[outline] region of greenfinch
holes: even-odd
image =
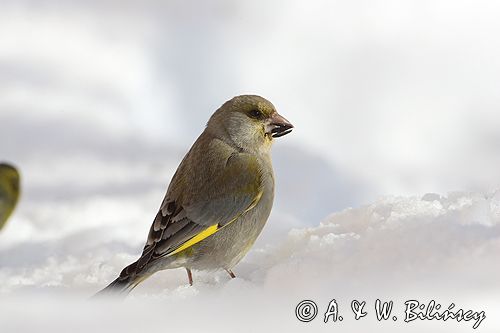
[[[19,197],[20,187],[20,177],[18,172],[15,167],[4,163],[0,163],[0,230],[3,228],[14,209],[17,203]]]
[[[118,278],[98,294],[111,292],[126,295],[141,282],[156,272],[162,270],[184,267],[187,271],[189,283],[193,283],[191,270],[226,270],[231,277],[235,277],[232,269],[247,253],[261,232],[270,214],[274,196],[274,175],[271,161],[270,150],[274,139],[290,133],[293,127],[291,123],[277,113],[276,108],[267,100],[257,95],[242,95],[225,102],[210,118],[205,128],[181,162],[171,181],[165,196],[150,228],[149,234],[141,256],[138,260],[124,268]]]

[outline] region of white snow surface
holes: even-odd
[[[384,197],[371,204],[334,213],[315,226],[283,229],[283,225],[293,224],[285,214],[273,213],[263,233],[263,237],[235,269],[238,278],[230,280],[224,272],[194,272],[195,286],[189,287],[183,269],[160,272],[136,288],[125,301],[109,300],[89,300],[90,296],[115,278],[124,266],[137,258],[149,226],[147,218],[153,216],[149,202],[158,202],[159,190],[141,195],[90,197],[86,199],[59,199],[56,207],[46,203],[26,202],[19,210],[1,236],[0,251],[0,322],[7,332],[27,332],[42,326],[44,331],[66,331],[70,324],[72,331],[133,332],[139,330],[163,330],[231,332],[236,331],[251,332],[279,329],[290,331],[356,331],[368,328],[375,331],[409,331],[472,332],[472,322],[403,322],[405,300],[416,299],[424,303],[434,299],[445,307],[452,303],[465,310],[485,311],[487,317],[478,329],[482,332],[497,332],[500,325],[498,317],[500,269],[498,263],[500,248],[500,191],[485,193],[456,192],[445,195],[431,194],[409,197]],[[395,314],[401,317],[397,322],[378,322],[373,316],[373,302],[378,298],[384,301],[394,300]],[[319,316],[310,323],[299,322],[294,315],[295,306],[303,299],[313,299],[319,306]],[[325,324],[322,317],[331,299],[337,299],[345,321]],[[367,302],[368,317],[355,322],[349,304],[354,299]]]
[[[0,2],[0,159],[18,165],[22,175],[22,199],[11,220],[0,233],[0,332],[251,332],[373,332],[472,332],[472,322],[403,322],[404,300],[415,299],[486,312],[487,317],[476,331],[500,333],[499,273],[500,155],[498,79],[500,75],[500,2],[492,0],[376,1],[191,1],[118,1],[4,0]],[[175,168],[214,110],[232,95],[252,92],[267,97],[296,127],[293,133],[277,142],[273,152],[277,191],[272,215],[257,243],[235,270],[238,278],[231,281],[224,272],[194,272],[195,285],[189,288],[184,270],[162,271],[143,283],[124,301],[89,301],[89,297],[115,278],[121,269],[139,256],[151,223]],[[316,301],[321,311],[312,323],[301,323],[294,317],[295,306],[304,298]],[[398,321],[380,322],[374,319],[373,306],[375,299],[393,300]],[[322,315],[331,299],[337,299],[344,322],[323,324]],[[367,302],[368,317],[355,322],[349,308],[353,299]]]

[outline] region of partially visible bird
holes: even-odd
[[[286,119],[279,115],[271,102],[257,95],[242,95],[225,102],[210,118],[205,129],[198,138],[182,161],[173,177],[149,232],[148,238],[140,258],[135,262],[124,268],[118,278],[98,294],[109,292],[127,294],[141,282],[159,270],[183,267],[187,269],[189,284],[193,283],[191,270],[210,270],[225,269],[231,277],[235,277],[232,268],[242,259],[252,246],[263,228],[270,214],[274,196],[274,175],[271,160],[270,151],[273,139],[290,133],[293,127]]]
[[[16,168],[8,164],[4,163],[0,163],[0,229],[2,229],[5,224],[12,213],[15,207],[19,197],[20,189],[20,176]]]

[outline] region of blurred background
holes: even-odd
[[[145,170],[159,164],[173,168],[200,132],[213,111],[232,96],[245,93],[259,94],[271,100],[298,128],[274,148],[281,187],[290,186],[284,172],[297,179],[314,176],[329,187],[320,197],[329,197],[329,210],[354,205],[388,194],[410,194],[454,190],[494,188],[500,184],[499,108],[500,104],[500,42],[498,38],[500,5],[495,1],[223,1],[1,1],[0,10],[0,91],[1,157],[22,166],[28,196],[33,191],[53,194],[101,185],[126,186],[143,178],[166,187],[172,170],[155,175]]]
[[[210,115],[226,100],[238,94],[258,94],[272,101],[280,113],[296,125],[293,133],[277,141],[273,149],[277,186],[275,210],[258,246],[264,247],[286,237],[290,229],[314,227],[332,213],[374,202],[383,196],[416,195],[454,191],[492,193],[500,187],[500,38],[500,2],[491,0],[373,1],[281,1],[277,0],[237,1],[146,0],[142,1],[88,1],[0,0],[0,160],[15,164],[22,173],[22,200],[0,237],[0,292],[77,288],[88,294],[103,286],[126,263],[135,259],[142,247],[147,231],[178,163],[204,127]],[[496,226],[480,235],[500,233]]]

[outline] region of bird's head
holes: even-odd
[[[15,196],[17,198],[19,191],[20,181],[20,177],[18,172],[16,168],[8,164],[4,163],[0,163],[0,186],[2,190],[7,192],[11,195]]]
[[[278,113],[272,103],[262,97],[254,95],[242,95],[233,98],[222,105],[211,117],[207,125],[207,129],[222,138],[230,140],[239,147],[246,150],[255,151],[269,150],[274,138],[284,136],[292,131],[293,125]]]

